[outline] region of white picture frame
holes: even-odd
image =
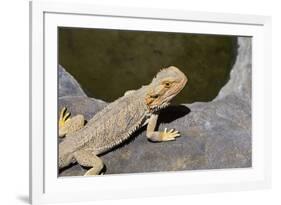
[[[194,12],[179,10],[167,10],[147,8],[132,8],[101,6],[88,4],[35,1],[30,3],[30,18],[31,22],[30,33],[30,89],[31,93],[30,106],[31,110],[30,119],[30,200],[31,204],[40,204],[54,202],[70,202],[133,197],[156,196],[225,191],[233,191],[265,188],[269,188],[271,183],[271,108],[271,84],[270,80],[271,70],[271,18],[263,16]],[[57,115],[57,80],[57,49],[57,26],[68,26],[75,27],[124,29],[137,30],[191,32],[195,33],[218,34],[252,36],[253,40],[253,127],[253,167],[245,169],[211,170],[201,171],[189,171],[162,173],[129,174],[92,177],[80,177],[58,178],[56,160],[57,152],[56,145],[57,127],[56,123]]]

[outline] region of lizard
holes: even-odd
[[[162,131],[155,131],[159,113],[162,109],[168,106],[173,98],[184,88],[188,80],[184,73],[174,66],[170,66],[159,71],[149,85],[145,85],[138,89],[128,91],[121,97],[109,104],[95,115],[84,125],[84,119],[83,115],[77,115],[71,118],[65,107],[60,111],[59,126],[59,137],[63,137],[62,143],[59,143],[58,164],[59,169],[63,168],[71,164],[76,162],[80,165],[91,168],[84,174],[87,176],[100,174],[104,166],[103,160],[98,156],[111,150],[128,139],[134,132],[144,126],[147,126],[146,135],[148,140],[156,142],[161,142],[174,140],[181,135],[179,132],[173,129],[169,130],[166,128]]]

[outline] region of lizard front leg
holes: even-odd
[[[71,114],[68,112],[66,107],[63,107],[60,113],[59,126],[59,137],[63,137],[70,133],[74,132],[84,127],[85,121],[84,116],[82,115],[77,115],[71,118]]]
[[[91,167],[85,174],[84,176],[88,176],[101,174],[100,173],[102,169],[103,169],[104,165],[102,161],[98,156],[94,155],[91,151],[85,150],[80,150],[74,153],[74,157],[79,164],[83,166],[90,167]]]
[[[168,131],[166,127],[163,132],[155,131],[156,126],[158,118],[158,114],[152,114],[148,121],[147,130],[146,134],[147,138],[151,140],[152,141],[168,141],[175,140],[176,137],[180,136],[180,133],[177,131],[173,129],[172,129]]]

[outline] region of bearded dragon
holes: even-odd
[[[140,89],[127,91],[123,96],[108,105],[98,113],[84,126],[84,118],[81,114],[71,118],[69,113],[66,112],[66,108],[62,109],[59,121],[59,137],[65,137],[59,145],[58,165],[60,169],[76,162],[83,166],[90,167],[85,175],[96,175],[100,173],[104,166],[104,162],[97,156],[109,151],[126,140],[138,129],[147,125],[146,135],[149,140],[158,142],[175,140],[176,137],[180,136],[180,133],[174,129],[161,131],[155,131],[156,125],[160,110],[168,106],[170,102],[184,87],[187,82],[187,78],[184,73],[174,66],[160,70],[149,85],[142,86]]]

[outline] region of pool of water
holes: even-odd
[[[228,81],[231,68],[235,60],[237,47],[237,38],[233,36],[209,35],[177,33],[135,31],[92,29],[70,28],[59,28],[59,62],[79,83],[88,96],[110,102],[123,95],[125,91],[138,88],[149,83],[155,75],[161,68],[173,65],[179,68],[187,75],[189,82],[179,95],[174,100],[175,103],[191,103],[197,101],[210,101],[217,95],[219,91]]]

